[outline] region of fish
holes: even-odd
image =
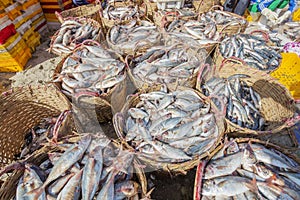
[[[279,52],[272,47],[267,45],[264,39],[254,36],[250,34],[238,34],[231,36],[229,40],[224,40],[220,43],[219,48],[221,55],[225,58],[235,57],[245,61],[249,66],[263,71],[270,72],[278,68],[280,62],[281,56]],[[237,45],[238,43],[243,44],[243,46]],[[225,51],[225,49],[230,49],[229,51]]]

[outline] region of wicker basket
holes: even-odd
[[[131,61],[132,61],[132,55],[130,55],[125,58],[125,59],[127,70],[128,75],[130,79],[134,85],[138,90],[144,90],[152,86],[153,85],[161,84],[163,83],[154,82],[151,84],[144,81],[133,75],[132,70],[135,66],[134,65]],[[186,80],[177,81],[173,83],[170,83],[170,85],[178,85],[193,88],[195,88],[196,84],[197,77],[200,66],[199,67],[195,73],[190,77]],[[207,56],[205,52],[202,53],[204,55],[203,58],[200,58],[201,53],[199,52],[200,50],[201,52],[201,48],[199,48],[197,52],[197,55],[199,55],[199,58],[200,62],[204,63],[207,57]],[[177,46],[183,46],[183,44],[177,44]],[[189,49],[187,48],[186,48],[187,50]],[[192,49],[190,48],[189,48],[190,50]]]
[[[166,12],[163,15],[162,11],[158,11],[153,14],[153,20],[156,25],[157,26],[163,28],[163,27],[167,22],[171,22],[177,19],[187,20],[192,19],[196,19],[197,17],[196,12],[195,11],[195,15],[191,16],[184,16],[179,14],[181,13],[177,10],[173,10],[175,11]],[[196,10],[192,9],[188,9],[193,12]]]
[[[18,183],[19,180],[25,171],[22,168],[22,166],[24,162],[33,164],[39,166],[40,164],[48,159],[48,154],[52,152],[56,152],[60,150],[59,148],[58,148],[54,145],[50,146],[48,145],[44,147],[43,147],[35,152],[27,159],[21,163],[21,161],[19,165],[22,169],[13,171],[11,175],[9,177],[0,188],[0,199],[10,199],[14,198],[16,194],[16,190]],[[133,171],[136,176],[137,179],[141,186],[141,193],[142,197],[146,197],[147,191],[147,182],[146,177],[144,172],[140,167],[139,161],[135,159],[134,159],[132,164],[133,164],[134,171]],[[74,136],[68,137],[63,139],[67,140],[70,143],[75,143],[81,139],[81,137],[76,135]],[[120,148],[120,144],[116,141],[112,141],[112,143],[116,148]],[[1,176],[3,172],[1,170],[0,173],[0,177]],[[14,163],[16,164],[18,165],[18,163]]]
[[[80,110],[86,112],[86,116],[90,115],[87,113],[92,113],[96,112],[97,118],[100,123],[106,122],[112,119],[114,113],[120,111],[122,107],[125,103],[127,89],[126,78],[125,80],[114,86],[108,93],[97,96],[88,95],[88,94],[80,96],[78,99],[70,95],[66,94],[66,95],[76,106]],[[57,78],[61,71],[64,62],[68,56],[66,56],[58,63],[56,67],[54,72],[53,79]],[[56,83],[58,88],[62,89],[61,83]],[[80,46],[73,51],[79,50],[84,46]],[[81,126],[85,126],[82,123]],[[79,121],[83,121],[78,119]]]
[[[105,41],[105,37],[103,32],[101,24],[94,20],[90,18],[71,18],[71,19],[76,21],[84,25],[88,23],[92,25],[92,26],[96,28],[100,28],[97,38],[95,41],[102,43]],[[67,55],[73,51],[78,45],[81,45],[79,44],[70,43],[68,47],[65,48],[68,48],[70,52],[67,53],[55,51],[53,48],[54,42],[57,37],[58,37],[60,30],[58,30],[52,37],[51,39],[49,51],[59,56],[61,56],[63,57]],[[69,47],[72,45],[74,47]]]
[[[227,125],[227,133],[235,132],[239,136],[246,134],[256,135],[277,133],[281,131],[285,128],[292,126],[297,118],[293,118],[296,111],[296,108],[293,100],[288,90],[276,80],[269,75],[259,70],[254,69],[242,64],[238,61],[227,59],[225,59],[222,65],[218,65],[216,70],[215,75],[226,78],[232,75],[237,74],[244,74],[249,76],[249,78],[243,78],[243,80],[257,92],[261,97],[261,108],[260,110],[265,120],[268,125],[266,127],[264,131],[257,131],[246,128],[241,127],[237,125],[226,119]],[[199,89],[200,84],[198,81],[197,85],[197,89]]]
[[[221,35],[218,40],[216,43],[199,44],[197,41],[197,40],[190,39],[194,41],[195,41],[195,45],[194,42],[190,43],[184,39],[182,39],[178,37],[173,38],[173,37],[167,34],[170,33],[166,31],[167,26],[173,21],[169,21],[163,20],[162,21],[161,29],[163,34],[164,40],[165,45],[172,45],[178,43],[187,44],[188,42],[190,46],[194,46],[197,45],[197,47],[205,49],[207,53],[207,55],[210,55],[216,47],[219,42],[222,38]]]
[[[220,5],[220,1],[218,0],[207,1],[201,0],[193,0],[193,5],[197,12],[200,13],[204,13],[210,10],[211,8],[211,7],[215,6]]]
[[[70,110],[71,108],[69,101],[65,97],[53,84],[48,86],[37,86],[31,87],[27,86],[23,88],[13,88],[13,91],[10,95],[8,92],[0,97],[0,111],[1,115],[0,122],[0,148],[1,146],[0,155],[0,168],[10,163],[14,160],[14,155],[20,153],[22,145],[24,144],[24,140],[25,134],[27,134],[29,130],[39,124],[44,118],[57,116],[65,110]]]
[[[139,46],[138,47],[134,49],[122,46],[122,47],[115,45],[110,41],[110,33],[112,28],[110,28],[107,33],[106,36],[106,40],[109,48],[110,48],[116,52],[122,55],[122,56],[131,55],[135,54],[136,52],[141,53],[145,51],[149,48],[155,45],[157,45],[161,44],[161,34],[160,36],[155,43],[150,43],[150,41],[147,45]],[[141,24],[139,19],[137,22],[138,26],[139,25]],[[120,24],[125,24],[128,22],[123,22]]]
[[[90,18],[96,21],[100,24],[102,24],[101,19],[100,12],[102,8],[102,6],[100,5],[96,5],[91,4],[87,5],[84,5],[70,9],[60,12],[61,13],[56,12],[55,14],[59,21],[62,23],[69,18],[77,17],[81,17]]]
[[[288,156],[292,159],[299,164],[300,164],[300,159],[292,152],[286,150],[286,149],[274,144],[270,143],[269,142],[251,138],[235,138],[237,139],[233,139],[238,143],[255,143],[260,144],[266,147],[274,149]],[[196,173],[194,184],[194,191],[193,200],[199,200],[201,199],[199,193],[201,192],[203,176],[204,176],[204,170],[206,166],[205,166],[207,163],[213,156],[209,156],[211,157],[207,160],[199,163]],[[218,147],[221,147],[217,149],[211,154],[213,155],[217,154],[224,146],[224,144],[223,144]]]
[[[147,158],[139,157],[139,159],[149,167],[155,170],[161,170],[171,172],[177,174],[184,174],[190,169],[196,166],[200,160],[210,155],[211,152],[218,146],[222,139],[225,128],[224,125],[223,116],[219,116],[217,109],[213,104],[212,106],[213,113],[215,113],[215,117],[218,117],[217,121],[217,125],[219,129],[219,137],[216,142],[211,148],[208,152],[206,152],[199,156],[195,156],[192,160],[180,163],[159,163]],[[116,133],[121,141],[124,143],[125,148],[129,149],[134,151],[134,148],[128,144],[125,140],[124,132],[123,130],[124,125],[124,121],[127,117],[127,110],[133,107],[140,101],[139,96],[140,94],[154,91],[158,91],[162,85],[158,85],[150,88],[137,94],[132,96],[128,99],[121,112],[114,115],[113,122],[115,129]],[[172,88],[174,89],[169,88],[170,91],[181,90],[194,90],[190,88],[182,87],[179,86],[178,88]],[[210,103],[209,99],[200,93],[196,91],[197,93],[205,102]]]
[[[110,4],[116,8],[121,7],[133,6],[138,5],[138,8],[140,12],[140,17],[138,19],[142,20],[144,19],[148,19],[147,16],[147,6],[145,4],[141,4],[141,5],[130,2],[129,3],[125,1],[123,2],[117,2],[114,4]],[[132,21],[130,20],[123,20],[119,21],[105,18],[103,16],[103,9],[101,13],[102,26],[104,27],[105,31],[106,34],[110,28],[115,25],[121,23],[126,23]]]
[[[231,12],[223,11],[223,7],[218,5],[217,5],[210,7],[209,11],[213,11],[215,10],[217,12],[224,13],[225,15],[229,15],[233,18],[232,19],[231,23],[225,25],[219,24],[217,24],[217,31],[223,35],[226,35],[230,36],[237,33],[243,33],[248,25],[248,23],[245,18],[241,16]],[[240,21],[241,20],[245,21],[245,24],[241,24]],[[203,13],[199,13],[199,17]]]

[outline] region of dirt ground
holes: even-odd
[[[32,57],[27,64],[25,71],[17,73],[0,73],[0,93],[8,89],[12,86],[22,86],[26,84],[37,84],[46,83],[50,81],[57,63],[59,62],[61,58],[47,52],[48,47],[50,40],[50,36],[54,33],[53,31],[45,35],[43,35],[42,39],[41,44],[32,55]],[[149,188],[155,188],[151,196],[153,199],[162,200],[186,200],[193,199],[193,191],[195,172],[195,168],[188,172],[185,176],[183,175],[174,176],[170,174],[158,172],[152,172],[146,174],[148,180],[148,184]],[[111,137],[115,138],[116,136],[111,122],[109,123],[101,124],[101,127],[104,133]],[[278,141],[274,140],[274,142],[282,142],[286,136],[282,137],[276,137]],[[268,137],[264,140],[270,140],[275,139],[271,137]],[[135,90],[131,89],[129,91],[133,92]],[[291,141],[288,141],[288,145],[290,145]]]

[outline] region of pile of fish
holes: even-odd
[[[202,179],[203,184],[201,194],[202,200],[209,199],[237,199],[241,200],[252,199],[267,199],[271,200],[284,199],[300,199],[300,178],[299,174],[300,170],[300,166],[293,160],[287,156],[276,150],[269,148],[257,143],[237,143],[234,141],[230,141],[227,145],[214,156],[212,158],[205,167]]]
[[[300,41],[300,34],[299,36],[300,28],[300,22],[296,22],[296,21],[294,22],[287,22],[285,23],[281,26],[275,27],[277,28],[273,29],[279,32],[281,32],[291,38],[292,41]]]
[[[113,5],[109,5],[104,9],[103,13],[103,17],[106,19],[118,21],[127,20],[138,19],[144,16],[146,14],[141,10],[139,9],[138,5],[133,6],[121,7],[114,7]]]
[[[72,52],[78,44],[82,43],[85,40],[89,39],[93,40],[97,40],[99,39],[99,35],[102,31],[100,27],[101,26],[97,27],[88,22],[84,21],[76,20],[77,19],[71,20],[71,19],[63,22],[60,29],[56,32],[56,34],[52,37],[51,44],[49,51],[50,51],[57,54],[68,54]]]
[[[266,71],[270,71],[275,70],[279,66],[281,58],[281,54],[276,51],[273,47],[267,45],[262,37],[254,36],[250,34],[238,34],[230,37],[225,38],[221,43],[219,47],[219,50],[222,56],[225,58],[235,57],[243,60],[250,66],[260,70]]]
[[[69,96],[73,96],[82,92],[94,92],[96,96],[107,93],[116,85],[122,81],[126,78],[125,69],[125,64],[117,59],[118,58],[114,53],[99,46],[86,44],[76,49],[71,55],[67,57],[63,64],[62,69],[56,81],[62,81],[62,86],[63,92]]]
[[[202,62],[205,61],[206,53],[203,49],[202,52],[192,48],[184,48],[185,45],[177,44],[172,46],[157,46],[150,48],[143,54],[133,59],[131,67],[133,76],[139,80],[145,83],[151,84],[162,83],[168,84],[177,82],[182,85],[188,85],[187,81],[196,75]]]
[[[217,24],[215,25],[221,25],[224,27],[231,25],[240,24],[241,26],[245,26],[247,24],[247,20],[246,19],[241,17],[237,17],[229,13],[223,11],[215,10],[214,11],[210,11],[202,14],[198,17],[198,20],[209,22],[213,22]]]
[[[211,110],[210,104],[202,100],[196,92],[190,89],[179,90],[170,92],[163,86],[161,90],[142,94],[139,95],[139,103],[127,111],[126,115],[124,131],[125,135],[125,140],[137,151],[141,153],[137,154],[142,158],[151,159],[152,161],[164,163],[176,163],[191,160],[195,156],[204,154],[212,148],[217,142],[220,136],[220,131],[217,125],[216,118],[214,114]]]
[[[81,199],[86,200],[95,199],[100,200],[107,199],[114,200],[118,199],[120,200],[132,197],[138,198],[138,192],[140,192],[140,185],[136,182],[132,180],[132,163],[134,155],[130,152],[120,150],[115,147],[110,140],[103,135],[87,134],[82,136],[80,140],[76,143],[70,143],[58,144],[60,151],[49,153],[48,159],[38,166],[30,164],[26,164],[24,174],[19,180],[16,193],[16,200],[27,199],[46,199],[50,200],[55,199],[61,200],[70,199]]]
[[[227,79],[223,78],[213,77],[204,83],[202,86],[203,93],[207,96],[219,96],[226,104],[226,118],[233,122],[241,127],[248,128],[254,130],[263,130],[265,126],[265,121],[263,116],[260,111],[261,107],[261,98],[259,94],[253,90],[254,89],[241,79],[249,77],[246,75],[241,74],[237,74],[229,77]],[[217,101],[213,99],[213,100],[217,105],[220,104],[218,99]]]
[[[177,19],[165,25],[164,29],[166,33],[164,36],[165,36],[165,40],[166,44],[172,44],[172,40],[174,42],[180,42],[192,46],[203,46],[212,44],[216,44],[220,38],[220,34],[217,32],[217,28],[215,23],[213,22],[202,21],[190,20],[181,20]]]
[[[161,35],[158,30],[156,26],[152,23],[148,21],[143,20],[139,21],[135,20],[131,20],[129,23],[122,25],[116,25],[112,27],[107,35],[107,40],[110,47],[115,50],[119,53],[123,55],[129,52],[133,52],[140,49],[158,44],[161,42]]]

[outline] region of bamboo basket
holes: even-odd
[[[126,79],[125,80],[116,85],[107,93],[99,95],[93,95],[85,94],[79,97],[79,99],[71,95],[67,94],[66,95],[74,104],[75,102],[76,107],[83,110],[88,113],[91,112],[96,112],[97,118],[100,123],[106,122],[112,119],[114,113],[120,111],[125,102],[126,96],[126,92],[127,88]],[[60,73],[62,69],[63,64],[67,57],[73,55],[69,53],[69,55],[63,58],[57,65],[55,69],[53,79],[55,79]],[[83,48],[84,43],[73,51],[74,52]],[[58,88],[62,89],[61,83],[56,83]],[[122,59],[120,55],[116,55],[121,59]]]
[[[166,28],[172,21],[168,21],[162,20],[162,22],[164,22],[161,27],[163,33],[164,41],[165,45],[172,45],[177,43],[181,43],[187,45],[188,42],[189,44],[189,41],[183,40],[182,39],[177,37],[175,38],[171,37],[173,36],[168,35],[168,31],[167,33]],[[195,41],[195,45],[193,41],[191,44],[188,45],[193,46],[197,45],[197,47],[205,49],[208,55],[210,55],[216,47],[219,42],[222,38],[221,35],[216,43],[200,44],[196,44],[198,43],[197,40],[193,40]]]
[[[95,41],[101,43],[102,43],[105,41],[105,37],[103,32],[101,24],[94,20],[90,18],[76,18],[70,17],[72,18],[67,18],[63,20],[71,19],[76,21],[84,25],[88,23],[92,25],[92,26],[96,28],[100,28],[100,30],[97,37]],[[61,29],[57,30],[55,34],[52,36],[50,44],[49,52],[51,52],[59,56],[63,57],[68,55],[68,53],[60,52],[54,50],[53,47],[55,39],[58,37],[60,30]],[[69,53],[70,53],[80,44],[70,43],[67,48],[69,49]]]
[[[165,12],[165,14],[162,13],[162,11],[158,11],[153,14],[153,20],[156,25],[157,26],[163,28],[164,24],[168,22],[171,22],[178,19],[187,20],[192,19],[196,19],[197,17],[197,15],[194,9],[189,9],[190,11],[195,12],[195,15],[191,16],[186,16],[180,15],[180,12],[176,9],[173,11]]]
[[[217,124],[219,131],[219,138],[217,138],[216,142],[211,148],[208,152],[204,152],[204,153],[198,156],[194,156],[192,160],[180,163],[163,163],[155,162],[154,160],[143,157],[137,157],[149,167],[154,170],[161,170],[174,173],[175,174],[186,174],[187,171],[191,169],[197,165],[199,161],[210,155],[210,154],[220,143],[223,137],[225,129],[224,125],[223,116],[215,113],[219,113],[219,112],[215,106],[211,103],[212,111],[218,119],[216,119]],[[117,135],[124,145],[126,149],[130,149],[130,150],[134,151],[134,148],[128,144],[125,140],[124,130],[124,121],[127,117],[127,110],[133,107],[140,101],[139,96],[140,94],[154,91],[158,91],[161,85],[157,85],[147,89],[147,90],[141,92],[130,97],[124,106],[121,112],[116,114],[113,118],[113,122],[115,129]],[[205,102],[210,103],[209,99],[200,93],[190,88],[182,87],[179,86],[178,88],[169,88],[170,91],[181,90],[192,90],[196,92]]]
[[[207,1],[201,0],[193,0],[193,5],[197,12],[199,13],[203,13],[208,12],[211,8],[211,7],[215,6],[219,6],[220,5],[220,1],[218,0]]]
[[[261,97],[261,107],[260,111],[265,120],[267,124],[265,130],[261,131],[252,130],[250,129],[241,127],[227,119],[225,119],[227,124],[227,128],[226,133],[233,133],[240,137],[243,135],[257,135],[272,134],[280,132],[286,128],[290,127],[296,123],[299,120],[298,117],[293,118],[296,111],[296,107],[294,101],[289,92],[286,88],[275,79],[269,75],[259,70],[256,70],[245,65],[238,61],[230,59],[223,60],[223,64],[219,66],[217,64],[215,75],[216,75],[222,78],[226,78],[232,75],[237,74],[244,74],[249,76],[249,78],[243,78],[247,85],[252,86],[254,91],[256,91]],[[197,89],[199,90],[200,84],[201,83],[197,82]],[[206,77],[205,80],[209,80]]]
[[[151,86],[159,84],[164,84],[162,83],[154,82],[151,84],[144,81],[133,75],[132,70],[135,67],[132,61],[133,56],[132,55],[128,55],[125,59],[127,69],[127,73],[130,79],[134,85],[138,90],[144,90],[151,87]],[[181,80],[177,79],[177,81],[173,83],[168,84],[170,85],[176,85],[188,87],[193,88],[195,89],[198,72],[200,68],[201,64],[200,64],[196,71],[192,76],[185,80]],[[187,50],[191,50],[198,54],[200,62],[204,63],[207,57],[206,52],[199,53],[203,50],[200,48],[196,51],[192,50],[192,48],[186,48]],[[177,46],[182,46],[184,49],[184,45],[182,44],[177,44]],[[204,55],[202,59],[200,56],[200,55]],[[139,55],[140,56],[143,54]]]
[[[284,148],[275,144],[269,143],[268,141],[264,141],[256,139],[250,138],[235,138],[234,140],[238,143],[255,143],[260,144],[266,147],[274,149],[284,154],[292,159],[299,164],[300,164],[300,160],[298,156],[297,156],[292,152],[288,151]],[[202,186],[202,180],[205,172],[204,171],[205,168],[207,163],[213,156],[210,156],[210,158],[206,160],[199,163],[196,173],[194,184],[194,189],[193,200],[200,200],[200,194]],[[213,155],[217,154],[224,146],[224,144],[223,144],[218,147],[221,147],[217,149],[211,154]]]
[[[62,112],[66,110],[70,110],[71,106],[67,98],[53,85],[48,86],[26,86],[22,88],[14,88],[0,97],[0,111],[1,115],[0,122],[0,166],[1,168],[15,160],[14,154],[15,155],[21,152],[21,148],[25,141],[25,136],[31,128],[33,128],[41,122],[43,118],[58,116]]]
[[[109,48],[110,48],[119,54],[123,55],[121,56],[132,55],[136,53],[136,52],[141,53],[145,51],[149,48],[155,45],[157,45],[161,44],[161,40],[162,38],[161,34],[160,37],[156,40],[158,41],[151,43],[149,41],[147,45],[140,46],[142,45],[138,45],[139,43],[138,41],[136,44],[136,48],[134,49],[122,46],[120,46],[113,44],[110,40],[110,33],[112,28],[110,28],[107,33],[106,36],[106,40]],[[141,24],[139,19],[137,22],[138,26],[139,25]],[[120,24],[125,24],[128,22],[123,22]],[[142,40],[145,41],[147,40]]]
[[[129,2],[123,1],[125,2],[117,2],[111,5],[116,8],[123,7],[133,6],[138,5],[138,6],[140,17],[136,19],[140,20],[147,19],[147,8],[146,4],[139,4],[131,2],[127,3]],[[103,17],[103,10],[101,10],[101,16],[102,26],[104,27],[105,31],[106,34],[110,28],[111,29],[114,25],[121,23],[126,23],[131,21],[133,19],[129,20],[123,20],[119,21],[119,20],[108,19]]]
[[[10,199],[15,198],[17,185],[19,180],[23,174],[24,172],[24,167],[23,167],[25,163],[30,163],[39,166],[40,164],[48,159],[48,154],[54,152],[60,151],[60,149],[54,145],[48,145],[43,147],[35,152],[27,159],[22,161],[23,162],[14,163],[1,171],[0,172],[0,176],[9,171],[12,171],[8,169],[14,169],[14,165],[18,167],[19,169],[13,171],[12,173],[0,188],[0,199]],[[140,168],[139,164],[140,165],[138,160],[134,159],[132,164],[133,166],[134,172],[138,181],[141,186],[141,193],[142,197],[150,197],[147,193],[147,182],[146,177],[144,171]],[[81,136],[79,135],[75,135],[63,138],[62,138],[60,142],[62,142],[65,140],[69,142],[70,143],[74,143],[78,142],[81,138]],[[113,146],[116,148],[121,148],[120,144],[116,141],[112,141]],[[98,136],[94,136],[92,137],[96,137]]]
[[[231,12],[223,11],[223,7],[218,5],[215,5],[210,8],[209,12],[213,12],[216,11],[222,13],[226,14],[224,15],[229,15],[232,17],[232,21],[229,23],[224,25],[220,24],[217,24],[217,31],[224,35],[230,36],[237,33],[243,33],[248,25],[248,23],[245,18],[241,16]],[[240,23],[240,19],[241,20],[246,22],[243,24]],[[199,13],[198,18],[199,19],[202,13]]]
[[[102,7],[100,4],[92,5],[94,4],[90,4],[88,5],[84,5],[73,8],[60,12],[61,13],[55,12],[55,14],[56,16],[60,22],[61,23],[63,23],[66,19],[74,17],[79,17],[90,18],[96,21],[100,24],[102,24],[100,13]]]

